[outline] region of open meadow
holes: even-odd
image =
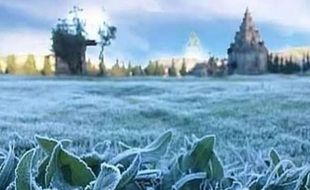
[[[310,78],[294,76],[277,76],[269,75],[253,77],[237,76],[222,79],[200,78],[167,79],[163,78],[133,78],[115,79],[67,77],[54,78],[34,77],[12,77],[4,76],[0,78],[0,140],[1,148],[6,148],[10,140],[21,141],[20,146],[26,146],[28,141],[33,140],[35,134],[44,135],[58,139],[68,138],[73,140],[72,150],[78,154],[88,152],[96,143],[108,140],[120,140],[130,145],[141,146],[168,129],[173,131],[174,136],[171,149],[176,151],[183,142],[183,136],[194,134],[199,137],[209,134],[217,135],[216,149],[223,162],[228,164],[237,159],[249,160],[251,156],[262,155],[267,156],[269,150],[273,147],[285,158],[291,159],[298,164],[310,163]]]

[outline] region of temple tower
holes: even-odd
[[[261,39],[259,32],[256,28],[251,15],[248,8],[246,11],[243,20],[240,27],[240,30],[236,33],[234,41],[230,46],[228,50],[228,64],[231,68],[233,70],[238,74],[262,74],[267,71],[267,67],[268,51],[264,44],[264,43]]]

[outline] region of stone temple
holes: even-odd
[[[264,43],[261,39],[259,32],[256,28],[250,13],[248,9],[247,9],[244,16],[242,23],[240,27],[240,31],[236,32],[234,42],[230,46],[228,50],[228,64],[235,73],[240,74],[264,74],[267,70],[268,51],[264,44]]]

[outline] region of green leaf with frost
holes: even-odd
[[[211,157],[210,162],[211,166],[212,178],[213,180],[217,180],[219,181],[223,179],[224,177],[224,170],[223,166],[221,162],[215,153],[213,153],[213,155]]]
[[[45,180],[46,170],[47,167],[49,163],[50,159],[50,157],[48,156],[44,158],[39,164],[38,170],[37,173],[35,180],[41,187],[46,188]]]
[[[117,189],[123,189],[129,183],[133,181],[133,180],[136,176],[140,168],[141,162],[141,156],[139,155],[138,154],[130,166],[126,171],[122,173],[121,179],[117,186]]]
[[[205,172],[210,173],[209,162],[213,154],[213,152],[215,141],[215,136],[211,135],[213,136],[206,136],[202,138],[195,142],[192,149],[186,153],[183,157],[181,169],[185,170],[184,172],[188,171],[195,172]]]
[[[165,154],[171,141],[172,137],[172,133],[173,132],[170,131],[166,132],[160,136],[150,144],[144,148],[140,149],[136,148],[137,149],[131,149],[123,152],[119,154],[111,160],[108,162],[113,165],[122,164],[125,168],[129,167],[133,159],[140,153],[141,157],[142,163],[157,162]]]
[[[15,158],[14,149],[11,145],[10,148],[10,149],[6,159],[2,164],[0,168],[0,189],[6,189],[7,185],[8,187],[13,180],[14,182],[15,174],[15,169],[18,161],[16,157]]]
[[[275,168],[281,161],[279,154],[278,154],[273,148],[270,152],[269,156],[272,163]],[[280,166],[277,172],[278,176],[281,176],[284,172],[283,168],[281,167]]]
[[[186,175],[179,180],[173,185],[172,189],[175,190],[187,190],[200,189],[200,186],[203,180],[206,179],[207,176],[206,173],[202,172],[198,173],[195,173]]]
[[[15,180],[16,190],[30,190],[34,189],[32,187],[33,185],[31,169],[32,169],[32,163],[35,152],[35,149],[31,149],[24,154],[20,160],[15,171],[16,178]]]
[[[115,190],[119,183],[121,179],[121,175],[119,169],[112,165],[111,165],[104,163],[103,163],[101,167],[101,171],[94,185],[94,186],[93,190]]]
[[[42,149],[46,154],[51,155],[51,152],[52,154],[54,147],[60,142],[56,140],[51,138],[41,136],[37,135],[36,134],[35,138],[37,142]],[[66,147],[72,142],[69,140],[60,140],[61,144],[65,147]]]
[[[70,153],[63,149],[61,144],[58,144],[54,149],[52,153],[51,158],[48,165],[46,169],[45,182],[46,186],[48,187],[54,177],[59,177],[60,174],[62,178],[63,178],[65,182],[74,187],[86,187],[91,181],[95,180],[95,176],[91,170],[92,169],[88,168],[86,163],[76,156]]]

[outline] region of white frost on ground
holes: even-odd
[[[268,75],[255,77],[235,76],[223,79],[204,79],[197,78],[175,79],[153,79],[149,78],[113,79],[67,77],[59,78],[29,78],[0,76],[0,147],[4,147],[12,136],[17,133],[23,137],[32,139],[35,134],[46,135],[60,139],[65,138],[72,139],[78,152],[88,151],[95,143],[107,140],[121,140],[132,145],[144,144],[148,140],[147,136],[154,137],[165,130],[173,129],[175,136],[172,148],[177,148],[181,142],[184,134],[189,135],[193,133],[200,137],[209,134],[215,134],[217,138],[216,150],[227,165],[237,157],[232,153],[242,151],[266,154],[273,147],[286,158],[291,158],[299,164],[310,161],[310,78],[294,76],[278,76]]]

